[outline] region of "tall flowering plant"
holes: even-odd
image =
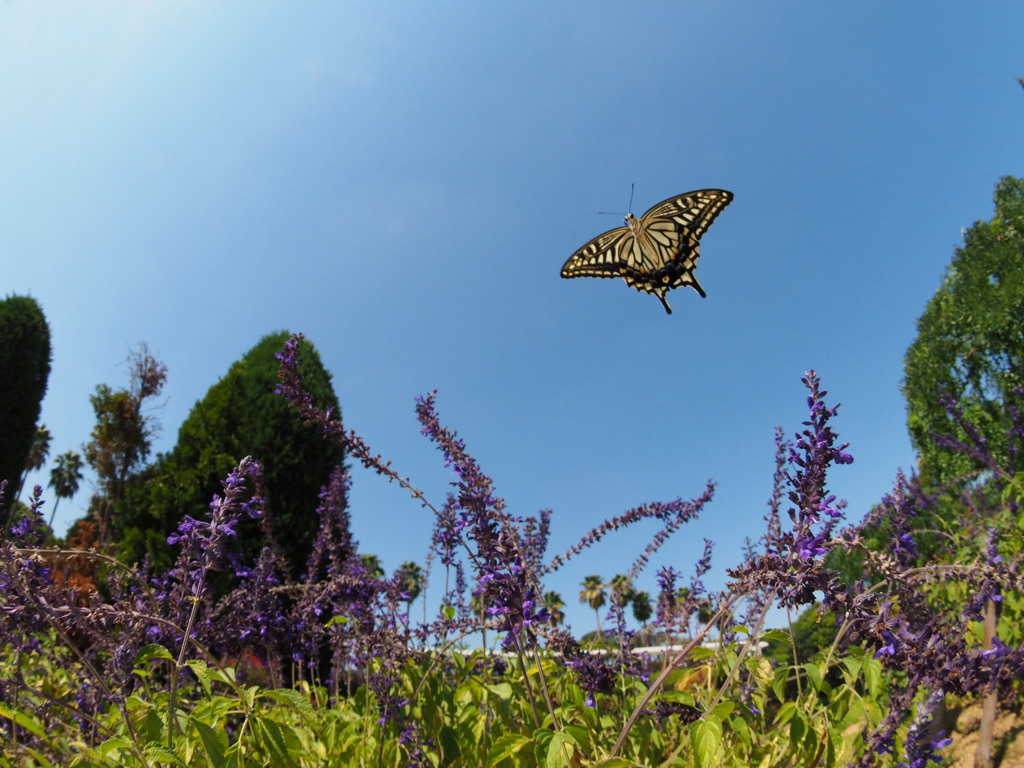
[[[280,392],[301,415],[358,462],[401,486],[435,516],[428,561],[444,567],[445,587],[436,616],[413,621],[408,570],[387,577],[361,556],[349,529],[349,472],[339,465],[326,481],[318,504],[319,533],[304,572],[296,580],[287,574],[272,539],[254,563],[234,555],[234,531],[245,516],[270,524],[257,461],[242,460],[204,514],[186,518],[171,539],[180,555],[168,574],[120,564],[109,553],[56,551],[44,546],[41,490],[0,546],[0,732],[17,758],[63,762],[73,753],[82,764],[311,765],[696,765],[926,766],[950,744],[935,721],[947,696],[1017,696],[1024,673],[1024,649],[1012,631],[1000,631],[984,644],[971,631],[995,604],[1013,614],[1022,590],[1021,549],[1011,526],[1021,500],[1014,466],[977,462],[989,472],[956,488],[958,502],[980,513],[995,504],[1001,512],[971,541],[966,526],[957,541],[974,548],[931,563],[922,557],[918,522],[937,502],[938,493],[903,475],[862,524],[843,527],[843,504],[830,490],[830,474],[853,460],[834,428],[837,413],[813,370],[803,378],[809,415],[796,435],[777,432],[775,467],[764,532],[729,573],[725,590],[708,591],[713,543],[691,568],[675,562],[659,568],[655,620],[645,636],[665,639],[660,658],[643,650],[626,624],[623,596],[671,538],[713,501],[714,483],[690,500],[650,501],[604,521],[555,558],[545,556],[552,513],[513,516],[459,435],[442,423],[433,391],[415,402],[421,431],[440,451],[453,479],[446,502],[437,506],[329,411],[318,408],[301,385],[298,336],[281,351]],[[568,631],[555,628],[541,600],[543,582],[609,535],[646,519],[658,529],[628,564],[610,603],[615,636],[606,648],[587,647]],[[772,664],[758,653],[764,639],[786,641],[780,630],[764,630],[770,610],[809,608],[836,624],[831,645],[813,656]],[[78,594],[58,569],[75,557],[94,557],[109,568],[103,593]],[[463,654],[457,644],[489,631],[500,639],[495,654]],[[860,570],[852,577],[834,561],[849,551],[859,553]],[[1015,415],[1007,455],[1015,457],[1024,433]],[[970,441],[959,448],[984,458],[985,444]],[[888,542],[873,547],[881,530]]]

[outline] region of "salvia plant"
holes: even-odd
[[[145,563],[129,566],[102,552],[45,547],[41,488],[0,542],[0,766],[177,766],[923,766],[940,762],[950,738],[935,725],[948,703],[987,696],[1014,703],[1024,676],[1024,648],[1015,621],[1021,611],[1019,504],[1024,495],[1014,467],[997,464],[976,431],[960,419],[967,442],[946,441],[988,468],[953,488],[926,491],[918,478],[901,476],[860,526],[844,526],[843,505],[828,489],[829,472],[853,461],[833,426],[837,414],[814,371],[806,374],[808,418],[790,439],[780,429],[764,531],[716,594],[704,586],[714,549],[710,541],[696,564],[677,563],[658,570],[653,622],[644,635],[664,639],[661,653],[653,656],[626,627],[623,596],[669,538],[713,501],[713,483],[693,498],[642,504],[602,523],[562,554],[546,553],[551,514],[513,515],[459,436],[440,421],[435,392],[416,401],[416,418],[455,476],[446,500],[431,501],[333,414],[311,401],[298,372],[299,336],[280,352],[280,395],[349,457],[407,490],[435,518],[426,571],[444,585],[436,615],[412,619],[408,573],[383,576],[360,556],[349,532],[348,473],[341,465],[325,481],[318,506],[319,533],[303,574],[292,579],[268,525],[259,464],[246,457],[226,479],[202,519],[185,518],[169,541],[179,552],[173,569],[157,574]],[[628,565],[609,603],[610,635],[589,645],[553,624],[543,599],[546,581],[570,560],[621,529],[653,517],[660,529]],[[828,646],[802,659],[787,632],[764,628],[769,610],[813,608],[833,629]],[[950,500],[980,514],[951,533],[943,557],[921,558],[916,522]],[[244,517],[264,521],[267,545],[254,562],[243,562],[231,546]],[[82,558],[94,561],[105,573],[103,592],[77,590],[70,567]],[[1011,406],[1010,465],[1024,444],[1024,418]],[[791,649],[782,662],[760,654],[766,640]],[[979,629],[993,607],[1003,616],[990,638]],[[859,565],[854,579],[832,561],[855,554]],[[465,651],[482,636],[496,640],[489,651]]]

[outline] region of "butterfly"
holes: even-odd
[[[670,198],[654,206],[638,219],[629,212],[625,217],[625,225],[599,235],[574,253],[563,265],[561,272],[563,278],[588,277],[622,277],[632,288],[657,295],[669,315],[672,311],[665,297],[670,289],[686,285],[693,287],[703,297],[707,296],[694,274],[699,255],[699,240],[717,216],[733,199],[733,193],[724,190],[706,189],[689,192]]]

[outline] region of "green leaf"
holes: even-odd
[[[463,743],[470,744],[480,743],[484,739],[487,725],[487,712],[475,706],[465,706],[459,711],[457,725],[460,739]]]
[[[807,675],[813,690],[821,692],[823,679],[820,667],[816,664],[809,662],[801,666]]]
[[[208,665],[203,660],[194,659],[186,661],[186,665],[193,671],[200,683],[206,695],[211,696],[211,682]]]
[[[635,768],[638,764],[630,760],[620,757],[616,757],[603,760],[593,764],[592,768]]]
[[[783,725],[789,722],[794,717],[797,712],[796,705],[792,702],[785,702],[779,709],[775,717],[774,723],[778,725]]]
[[[793,744],[797,745],[809,737],[814,735],[809,723],[804,712],[795,708],[793,717],[790,722],[790,739]]]
[[[209,670],[209,676],[212,681],[224,683],[233,687],[237,681],[234,667],[228,667],[223,670],[219,668],[215,667]]]
[[[786,702],[786,695],[785,691],[791,667],[780,667],[775,672],[775,676],[772,685],[772,690],[776,698],[780,702]]]
[[[457,687],[454,693],[453,701],[461,706],[477,706],[480,701],[479,693],[480,687],[472,682],[466,682]]]
[[[113,753],[122,750],[130,750],[133,744],[128,739],[121,737],[112,737],[95,746],[95,749],[98,754],[105,758],[109,757]]]
[[[461,756],[462,748],[457,732],[451,726],[446,724],[441,729],[438,737],[444,764],[455,764]]]
[[[566,768],[575,765],[576,746],[575,740],[564,732],[554,732],[547,746],[545,758],[542,764],[547,768]]]
[[[29,753],[41,768],[54,768],[53,764],[43,755],[37,750],[30,747],[24,747],[25,751]]]
[[[312,716],[314,712],[313,708],[308,698],[300,692],[294,689],[286,688],[280,688],[262,692],[261,697],[273,700],[290,707],[302,714]]]
[[[487,766],[495,766],[503,760],[510,758],[532,743],[532,739],[518,734],[505,734],[497,739],[492,745],[487,757]]]
[[[0,717],[4,717],[14,722],[27,730],[36,736],[43,739],[49,743],[49,741],[46,737],[46,728],[27,714],[13,708],[4,703],[0,702]]]
[[[761,634],[761,640],[781,642],[793,647],[794,643],[792,635],[787,631],[779,629],[770,629]]]
[[[297,764],[291,753],[291,748],[298,748],[301,742],[294,730],[289,727],[268,718],[262,718],[251,721],[255,727],[258,722],[262,731],[261,743],[270,753],[274,759],[273,764],[293,766]]]
[[[218,723],[231,712],[240,709],[237,699],[221,696],[217,696],[197,703],[190,715],[213,727],[217,727]]]
[[[189,768],[178,754],[159,743],[148,743],[144,749],[145,756],[153,761],[158,761],[185,768]]]
[[[564,726],[562,730],[565,735],[573,740],[572,741],[580,748],[588,742],[588,730],[582,726],[569,724]]]
[[[693,695],[685,691],[665,690],[660,694],[660,698],[666,701],[683,704],[690,706],[696,706],[696,700]]]
[[[254,709],[256,697],[259,692],[259,687],[254,685],[241,688],[241,700],[244,701],[248,710]]]
[[[723,720],[730,716],[736,707],[735,701],[727,700],[723,700],[712,709],[708,714],[712,715],[718,719]]]
[[[699,662],[714,658],[717,652],[718,651],[702,646],[698,646],[691,651],[689,658],[693,659],[695,662]],[[699,664],[695,664],[695,666],[699,666]]]
[[[833,765],[837,763],[844,744],[843,734],[841,729],[833,727],[827,730],[827,737],[826,746],[823,763],[825,765]]]
[[[158,711],[154,709],[150,709],[146,714],[142,721],[140,730],[146,741],[155,744],[161,743],[164,736],[165,722]]]
[[[167,659],[174,662],[174,657],[168,649],[158,644],[149,644],[141,648],[136,658],[136,664],[144,664],[153,658]]]
[[[547,749],[555,732],[544,728],[537,729],[533,732],[534,754],[538,764],[543,765],[545,760]]]
[[[858,658],[848,656],[842,660],[842,672],[844,680],[847,686],[854,686],[862,670],[862,661]]]
[[[720,755],[722,744],[722,726],[720,720],[712,714],[693,723],[690,728],[690,736],[691,744],[698,768],[716,768],[721,764]]]
[[[752,746],[753,742],[749,727],[743,717],[735,716],[730,719],[730,727],[732,732],[736,738],[748,747]]]
[[[209,764],[214,768],[225,768],[225,752],[228,745],[226,733],[221,729],[215,729],[194,717],[190,719],[200,736]]]
[[[510,683],[502,683],[487,685],[486,689],[491,693],[504,702],[507,702],[511,700],[513,695],[513,689]]]
[[[774,679],[774,671],[769,660],[762,656],[757,657],[747,657],[744,661],[744,665],[760,690],[765,691],[771,686]]]
[[[877,660],[873,658],[864,659],[863,674],[867,689],[872,698],[878,698],[882,687],[882,670],[881,663]]]

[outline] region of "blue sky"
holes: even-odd
[[[306,333],[332,373],[346,422],[440,504],[451,476],[414,421],[414,397],[437,387],[441,418],[463,437],[515,514],[553,508],[552,556],[604,519],[643,502],[699,495],[709,477],[719,484],[716,499],[655,561],[689,572],[707,537],[717,542],[713,586],[739,558],[744,537],[757,538],[770,489],[775,424],[792,434],[806,415],[801,373],[815,367],[841,410],[836,425],[857,461],[834,472],[832,483],[856,521],[890,486],[897,468],[913,466],[899,389],[903,354],[965,226],[992,216],[992,190],[1000,175],[1024,175],[1023,5],[1018,2],[965,3],[531,3],[15,2],[0,6],[0,294],[30,294],[41,302],[53,332],[53,369],[41,417],[53,434],[52,454],[82,447],[93,424],[88,397],[99,383],[122,385],[130,346],[144,341],[169,368],[156,450],[168,450],[189,408],[264,334],[283,329]],[[582,243],[621,222],[597,211],[625,211],[634,182],[636,214],[670,195],[705,187],[728,188],[736,197],[704,238],[698,272],[707,300],[687,288],[670,293],[674,314],[617,280],[561,280],[560,265]],[[405,560],[423,561],[432,520],[400,490],[357,468],[352,496],[353,535],[391,570]],[[593,614],[576,603],[583,575],[624,572],[654,530],[631,531],[586,553],[547,584],[563,594],[574,629],[589,631]],[[89,486],[58,509],[58,532],[86,509]],[[654,592],[653,570],[638,585]]]

